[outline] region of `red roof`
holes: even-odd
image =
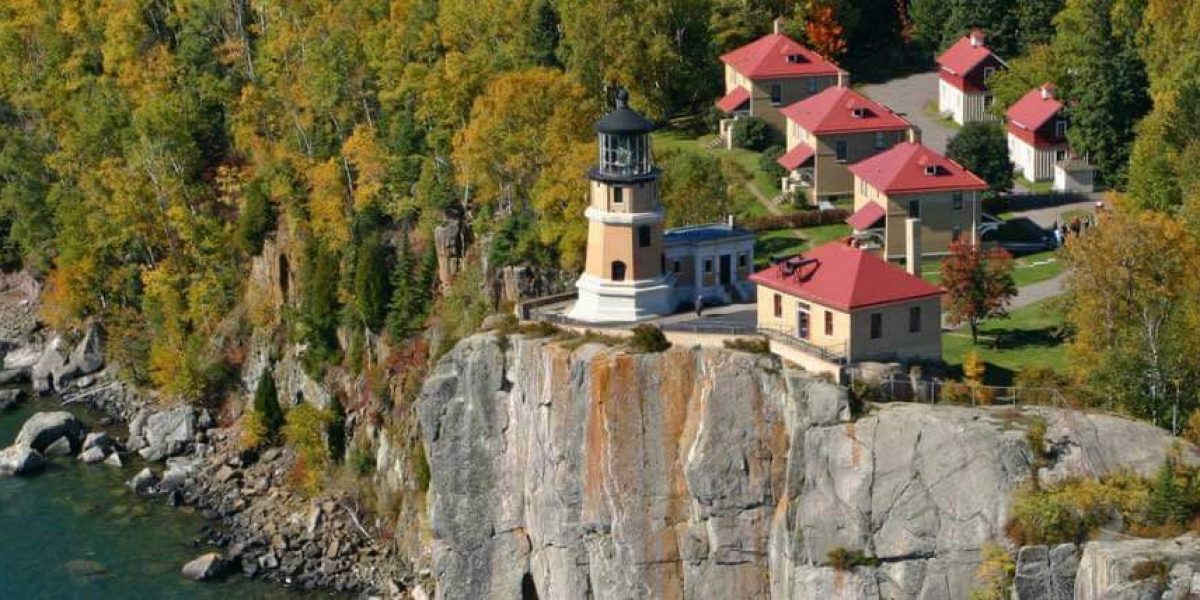
[[[868,202],[845,221],[856,231],[865,231],[872,228],[872,226],[885,217],[885,209],[879,204],[875,202]]]
[[[960,190],[986,190],[988,186],[986,182],[957,163],[918,143],[902,142],[888,150],[849,166],[849,171],[881,192],[886,194]]]
[[[818,75],[836,75],[839,71],[838,66],[815,52],[803,46],[785,35],[773,33],[725,54],[720,59],[748,78],[787,77],[794,77]],[[799,57],[797,61],[789,60],[791,56]]]
[[[831,242],[813,249],[803,254],[771,266],[750,276],[750,280],[760,285],[839,310],[848,311],[874,306],[937,296],[943,293],[941,289],[891,264],[872,253],[837,242]]]
[[[801,143],[797,145],[777,159],[777,163],[784,168],[788,170],[794,170],[812,158],[814,154],[814,149],[806,144]]]
[[[940,67],[958,76],[964,76],[993,54],[982,42],[982,32],[973,32],[962,37],[935,60]],[[979,35],[979,41],[977,45],[972,43],[972,35]]]
[[[1027,93],[1007,111],[1006,115],[1010,124],[1031,131],[1036,131],[1057,114],[1064,107],[1054,96],[1054,86],[1048,83]]]
[[[736,110],[750,98],[750,92],[742,87],[737,87],[715,103],[716,107],[724,113],[731,113]]]
[[[874,101],[847,87],[832,86],[804,100],[795,103],[781,110],[783,115],[798,124],[807,131],[814,134],[841,133],[863,131],[903,130],[910,127],[910,123],[886,106]]]

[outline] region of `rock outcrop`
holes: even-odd
[[[1200,539],[1189,535],[1178,538],[1163,540],[1137,539],[1118,541],[1092,541],[1084,546],[1075,582],[1074,597],[1078,600],[1092,600],[1111,599],[1135,600],[1184,599],[1200,596]]]
[[[0,475],[29,475],[42,471],[46,462],[40,453],[26,446],[20,446],[14,445],[0,451]]]
[[[79,448],[84,432],[84,428],[81,422],[71,413],[64,411],[39,412],[27,419],[20,430],[13,445],[27,447],[41,452],[61,438],[67,439],[69,444],[68,450]]]
[[[155,412],[147,410],[141,411],[129,424],[129,438],[126,444],[129,449],[137,452],[147,461],[159,461],[172,456],[176,456],[184,452],[195,442],[197,431],[197,411],[191,406],[180,406]]]
[[[1024,434],[1036,414],[1046,420],[1063,459],[1046,467],[1053,476],[1100,475],[1125,467],[1148,473],[1161,464],[1174,439],[1157,428],[1112,417],[1051,410],[893,404],[876,407],[866,416],[851,422],[845,391],[783,368],[775,358],[721,350],[673,349],[662,354],[627,355],[594,344],[571,349],[549,341],[483,334],[460,342],[425,383],[418,406],[431,474],[428,505],[433,547],[433,570],[439,597],[585,597],[962,598],[973,588],[983,544],[1003,540],[1012,491],[1030,476],[1034,465]],[[833,550],[861,551],[872,563],[842,572],[828,565]],[[1139,452],[1127,452],[1129,439],[1138,440]],[[1052,549],[1044,568],[1056,568]],[[1188,447],[1184,458],[1196,461],[1195,449]]]
[[[187,578],[196,581],[203,581],[217,578],[224,574],[227,568],[227,563],[219,553],[215,553],[209,552],[189,562],[182,567],[181,574]]]
[[[1017,555],[1016,568],[1013,585],[1013,600],[1071,600],[1074,596],[1075,577],[1079,562],[1075,544],[1060,544],[1050,547],[1042,545],[1022,547]]]

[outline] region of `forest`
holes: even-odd
[[[770,31],[773,19],[782,16],[788,33],[843,64],[857,81],[880,80],[931,68],[933,56],[974,26],[988,31],[989,43],[1012,67],[996,81],[998,111],[1043,80],[1057,81],[1072,117],[1071,142],[1094,159],[1130,209],[1170,216],[1189,239],[1200,233],[1200,177],[1192,166],[1200,154],[1200,1],[1136,0],[1,0],[0,16],[0,257],[6,269],[27,268],[46,281],[44,320],[54,328],[75,328],[90,318],[104,321],[114,359],[132,380],[170,396],[197,399],[221,394],[239,360],[234,341],[256,320],[242,311],[248,265],[267,239],[284,228],[297,265],[300,300],[276,320],[287,339],[303,345],[312,374],[336,365],[361,370],[368,359],[338,335],[379,336],[397,347],[431,327],[441,328],[441,347],[472,330],[493,307],[480,291],[496,267],[512,263],[577,270],[584,242],[585,169],[595,158],[591,125],[618,86],[629,89],[633,106],[667,128],[711,126],[711,102],[723,92],[719,55]],[[463,223],[469,258],[452,285],[439,283],[432,232],[447,220]],[[675,178],[679,196],[704,186],[704,167]],[[1117,348],[1118,324],[1090,348],[1091,356]],[[1179,360],[1168,377],[1194,378],[1200,367]]]

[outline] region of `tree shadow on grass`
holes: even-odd
[[[989,339],[985,341],[981,339],[981,345],[995,350],[1020,350],[1030,348],[1052,348],[1061,345],[1064,341],[1059,326],[1048,326],[1047,327],[1028,329],[996,328],[989,329],[986,333]]]
[[[801,238],[783,237],[775,237],[773,238],[757,240],[755,244],[755,256],[767,257],[788,251],[788,254],[794,254],[805,241]]]

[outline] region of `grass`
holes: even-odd
[[[938,109],[936,101],[930,101],[924,105],[924,112],[928,116],[944,126],[955,131],[960,130],[962,126],[960,125],[951,118],[944,117]]]
[[[972,345],[969,328],[965,326],[943,334],[943,360],[952,367],[960,369],[966,355],[974,348],[987,366],[985,382],[996,385],[1010,385],[1020,371],[1033,366],[1050,368],[1061,373],[1066,371],[1066,346],[1059,333],[1065,320],[1061,308],[1051,298],[1013,311],[1008,319],[987,320],[980,325],[980,341],[978,346]]]
[[[756,266],[761,267],[767,265],[772,255],[793,255],[802,251],[848,235],[850,231],[849,226],[844,224],[831,224],[808,228],[775,230],[760,233],[757,237],[755,248]]]
[[[663,129],[652,134],[653,145],[661,149],[676,149],[707,152],[727,159],[737,167],[736,171],[742,184],[750,183],[764,198],[773,198],[780,194],[780,183],[773,175],[762,170],[759,165],[760,153],[741,148],[725,149],[715,134],[696,135],[679,129]],[[756,201],[757,206],[744,211],[742,216],[749,217],[770,213],[765,206],[761,206],[761,202]]]
[[[1013,278],[1018,288],[1048,280],[1058,276],[1064,271],[1065,265],[1058,257],[1056,251],[1051,250],[1025,255],[1014,259]],[[940,284],[940,274],[941,264],[939,260],[925,260],[922,265],[922,278],[931,283]]]
[[[1045,181],[1033,182],[1021,176],[1017,176],[1015,179],[1015,183],[1025,189],[1034,193],[1043,194],[1051,192],[1053,187],[1053,181]]]

